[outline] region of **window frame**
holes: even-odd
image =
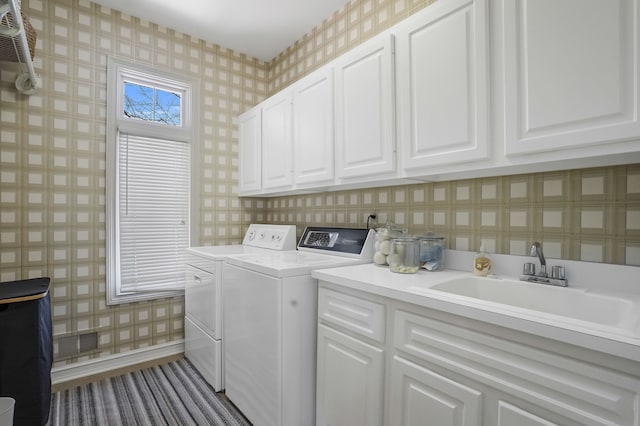
[[[197,79],[115,57],[109,56],[107,60],[106,161],[106,296],[108,305],[112,305],[180,296],[184,294],[184,290],[171,290],[122,292],[118,276],[119,259],[117,257],[119,231],[118,216],[118,141],[120,133],[124,133],[153,138],[175,140],[189,143],[191,147],[189,209],[189,245],[197,245],[199,240],[199,142],[198,138],[199,132],[198,120],[199,114],[199,83]],[[124,113],[124,81],[147,85],[164,90],[181,93],[182,118],[181,125],[177,126],[127,117]]]

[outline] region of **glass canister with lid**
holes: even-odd
[[[406,230],[399,228],[392,223],[388,223],[383,227],[376,228],[376,240],[375,245],[376,251],[374,255],[374,263],[383,266],[388,266],[388,256],[390,255],[391,247],[391,239],[405,235],[406,235]]]
[[[420,266],[428,271],[437,271],[444,268],[445,238],[438,236],[431,232],[429,232],[422,236],[418,237],[420,246]]]
[[[391,239],[390,249],[390,253],[388,257],[389,267],[392,272],[409,274],[418,272],[419,266],[419,259],[420,249],[419,240],[414,237],[408,237],[399,237]]]

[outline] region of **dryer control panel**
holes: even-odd
[[[251,224],[248,229],[243,240],[243,245],[247,246],[278,250],[295,250],[296,244],[296,225],[279,225],[257,224]]]
[[[374,239],[374,233],[373,229],[352,228],[316,227],[307,227],[300,238],[298,245],[298,250],[309,251],[350,257],[367,258],[373,255]]]

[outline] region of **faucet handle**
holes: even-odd
[[[524,275],[535,275],[535,264],[533,263],[524,263],[523,272]]]
[[[560,279],[565,279],[565,268],[562,266],[553,266],[552,269],[551,274],[551,278]]]

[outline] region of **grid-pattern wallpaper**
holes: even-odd
[[[482,239],[490,252],[525,255],[532,241],[541,241],[547,257],[610,263],[640,265],[640,165],[544,173],[437,183],[431,183],[273,198],[266,201],[266,221],[297,224],[299,234],[306,225],[363,226],[369,213],[377,213],[379,225],[390,221],[407,228],[410,233],[418,235],[430,230],[446,237],[447,248],[477,251]],[[275,93],[369,38],[431,4],[434,0],[354,0],[336,12],[275,58],[268,68],[269,95]]]
[[[177,340],[183,337],[183,297],[109,307],[105,302],[105,117],[106,55],[116,55],[201,79],[200,156],[200,241],[201,245],[239,243],[247,225],[253,222],[295,223],[300,231],[308,224],[363,226],[369,213],[377,212],[379,224],[391,220],[418,234],[430,229],[446,237],[448,248],[475,249],[483,238],[492,252],[523,254],[530,241],[541,241],[548,257],[640,265],[640,165],[411,185],[264,199],[241,199],[237,197],[237,115],[270,95],[432,2],[425,0],[354,0],[330,16],[268,64],[127,15],[81,0],[22,0],[37,34],[36,68],[42,76],[42,88],[30,98],[19,95],[13,86],[16,66],[0,63],[0,281],[51,275],[54,333],[56,338],[97,330],[99,339],[99,350],[76,357],[61,358],[55,342],[56,366]]]
[[[482,240],[489,252],[527,256],[531,242],[541,241],[546,256],[552,258],[635,265],[640,265],[640,165],[635,165],[486,178],[435,183],[429,183],[274,198],[267,201],[267,220],[271,222],[297,224],[299,232],[307,225],[315,225],[364,227],[369,214],[376,213],[378,223],[382,225],[389,221],[408,229],[411,234],[421,235],[430,230],[446,238],[446,246],[452,249],[477,251]]]
[[[105,299],[105,160],[106,58],[110,55],[150,64],[175,72],[199,78],[201,83],[200,152],[200,178],[201,244],[227,244],[240,242],[244,232],[243,224],[261,220],[258,201],[237,199],[237,115],[266,97],[267,64],[220,47],[83,0],[24,0],[23,5],[38,35],[34,64],[42,79],[42,87],[31,97],[21,96],[13,86],[17,65],[2,63],[0,86],[0,282],[44,275],[52,277],[52,308],[54,337],[59,338],[90,331],[98,331],[99,350],[73,358],[58,358],[57,338],[53,341],[56,365],[83,360],[177,340],[183,337],[183,297],[109,307]]]
[[[273,94],[296,81],[305,75],[345,53],[349,50],[380,32],[394,25],[414,13],[435,2],[435,0],[352,0],[310,31],[304,36],[282,52],[271,61],[268,71],[268,84],[269,94]]]

